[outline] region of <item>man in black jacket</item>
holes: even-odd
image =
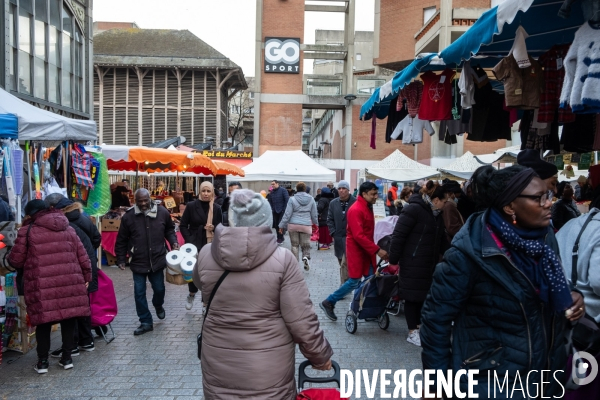
[[[327,223],[329,231],[334,240],[334,252],[340,266],[340,276],[341,284],[344,284],[348,278],[348,270],[346,258],[346,229],[347,225],[346,214],[348,210],[355,202],[356,198],[350,194],[350,187],[348,181],[341,180],[338,185],[339,197],[334,199],[330,203],[327,218]]]
[[[168,211],[163,207],[159,207],[151,201],[149,192],[145,189],[138,189],[135,193],[135,206],[126,212],[122,219],[116,242],[115,249],[118,265],[121,270],[125,270],[126,256],[130,256],[130,267],[133,274],[136,309],[141,325],[134,331],[134,335],[140,335],[153,330],[153,323],[152,316],[148,308],[146,296],[146,280],[150,281],[153,291],[152,303],[159,319],[164,319],[166,315],[164,308],[165,287],[163,270],[166,265],[166,254],[165,239],[169,242],[172,249],[179,249],[173,222]]]
[[[228,185],[228,196],[224,198],[221,206],[222,218],[222,224],[225,226],[230,226],[229,221],[229,215],[230,197],[232,192],[238,189],[242,189],[241,183],[237,181],[231,181]]]

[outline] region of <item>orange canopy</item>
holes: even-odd
[[[218,167],[217,175],[232,175],[244,177],[245,173],[243,169],[235,165],[225,161],[219,160],[212,160],[214,164]]]
[[[108,165],[109,169],[114,170],[157,172],[180,171],[178,172],[191,171],[208,175],[217,175],[219,168],[212,161],[211,159],[199,153],[189,153],[173,150],[145,147],[129,147],[127,160],[116,160],[108,159]]]

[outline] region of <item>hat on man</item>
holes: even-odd
[[[540,158],[540,154],[538,150],[528,149],[520,152],[517,157],[517,164],[533,169],[542,180],[550,178],[558,173],[558,168],[554,164],[547,162]]]
[[[238,189],[231,193],[231,198],[230,209],[233,213],[233,227],[260,227],[265,226],[272,227],[273,221],[272,209],[266,199],[261,194],[256,193],[249,189]]]
[[[338,189],[344,188],[350,190],[350,186],[348,182],[344,180],[340,180],[338,184]]]

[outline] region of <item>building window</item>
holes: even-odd
[[[363,58],[362,57],[361,53],[357,53],[356,56],[356,60],[359,61]]]
[[[357,79],[357,95],[372,95],[376,88],[381,87],[386,81],[382,79]]]
[[[254,99],[254,92],[250,91],[252,92],[249,92],[249,99]]]
[[[435,15],[436,11],[436,7],[434,6],[432,7],[424,8],[423,11],[423,23],[424,25]]]
[[[20,0],[18,6],[9,3],[8,11],[9,33],[7,57],[9,72],[8,89],[32,96],[81,111],[87,112],[83,98],[85,93],[84,82],[85,73],[84,62],[84,43],[83,34],[73,15],[63,0]]]

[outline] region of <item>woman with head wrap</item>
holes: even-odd
[[[222,222],[222,216],[221,207],[214,203],[214,188],[212,183],[208,181],[203,181],[200,186],[200,195],[197,199],[187,204],[181,219],[180,230],[186,244],[190,243],[195,245],[199,251],[206,244],[212,242],[215,227]],[[194,301],[198,289],[193,282],[188,283],[189,294],[186,300],[186,309],[191,311]]]
[[[562,397],[567,353],[565,346],[568,323],[584,315],[582,296],[572,296],[558,254],[558,244],[550,227],[551,205],[546,184],[532,169],[516,165],[499,170],[487,165],[474,172],[471,185],[478,208],[486,211],[474,214],[455,237],[451,248],[445,253],[443,262],[438,265],[434,274],[432,287],[423,307],[421,334],[423,368],[459,371],[460,369],[479,370],[473,392],[481,398],[488,398],[488,385],[493,385],[494,374],[508,380],[508,388],[522,385],[523,391],[515,397],[503,392],[502,398],[540,398],[543,387],[543,396]],[[460,380],[461,390],[466,388],[467,380],[464,375]],[[551,371],[543,377],[541,370]]]
[[[273,214],[269,203],[259,194],[247,189],[238,189],[231,194],[230,210],[234,227],[217,226],[213,242],[202,249],[193,272],[194,282],[201,288],[204,298],[209,298],[214,287],[219,283],[203,324],[201,365],[204,400],[228,399],[265,399],[296,400],[295,369],[296,344],[315,369],[326,370],[331,368],[332,350],[322,331],[310,297],[307,285],[295,257],[288,249],[278,246],[272,230]]]

